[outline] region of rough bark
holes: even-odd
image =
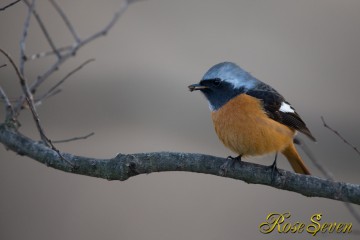
[[[296,192],[309,197],[320,197],[360,204],[360,185],[327,180],[313,176],[307,176],[279,169],[279,173],[272,180],[272,173],[269,167],[246,162],[241,162],[228,169],[225,177],[222,173],[221,167],[226,159],[218,157],[201,154],[191,153],[169,152],[136,153],[132,154],[118,154],[114,158],[108,159],[97,159],[89,157],[78,156],[68,153],[61,152],[61,154],[67,161],[61,158],[57,152],[40,142],[36,142],[3,123],[0,127],[0,141],[7,148],[21,155],[27,156],[39,162],[48,166],[62,171],[67,172],[111,180],[117,180],[124,181],[136,175],[145,174],[156,172],[175,171],[184,171],[208,174],[241,180],[249,183],[267,185],[276,188]]]

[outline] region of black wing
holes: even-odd
[[[247,91],[246,94],[259,99],[262,100],[264,109],[267,114],[270,118],[287,126],[291,128],[299,131],[306,135],[315,142],[316,140],[309,130],[304,122],[296,112],[294,108],[285,100],[283,96],[274,89],[267,84],[261,83],[253,89]],[[283,103],[289,108],[288,111],[281,111],[280,109]]]

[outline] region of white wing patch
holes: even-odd
[[[288,103],[286,102],[282,102],[281,105],[280,109],[278,109],[282,112],[287,113],[291,112],[289,113],[294,113],[295,111],[293,107]]]

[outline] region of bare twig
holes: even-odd
[[[0,11],[3,11],[12,6],[16,4],[22,0],[17,0],[12,2],[7,5],[5,5],[5,6],[0,8]]]
[[[136,0],[125,0],[121,3],[120,7],[106,26],[97,32],[81,41],[73,46],[71,50],[66,53],[60,58],[52,65],[42,74],[38,76],[36,80],[29,87],[31,92],[34,93],[38,87],[40,85],[60,67],[66,60],[75,55],[78,50],[85,45],[99,37],[104,36],[111,29],[128,7],[132,3],[136,2]],[[15,108],[14,109],[17,114],[20,111],[25,100],[25,94],[21,95]],[[55,53],[57,50],[52,49]],[[23,0],[26,1],[28,0]]]
[[[357,147],[352,144],[345,139],[340,133],[329,126],[325,121],[323,116],[321,116],[321,119],[325,128],[327,128],[339,137],[343,142],[349,146],[359,155],[360,155],[360,152]]]
[[[360,155],[360,153],[358,149],[353,145],[346,140],[340,133],[329,126],[325,121],[324,117],[322,116],[321,115],[321,119],[325,128],[327,128],[339,137],[343,142],[349,146],[359,155]],[[346,200],[345,200],[344,204],[353,217],[360,223],[360,216],[356,211],[352,205]],[[331,177],[333,176],[326,173],[329,173],[319,164],[321,166],[322,172],[325,171],[326,174],[324,174],[327,178],[332,180],[335,178]]]
[[[315,166],[327,179],[334,180],[333,174],[322,166],[322,165],[315,157],[310,149],[303,140],[296,136],[294,139],[294,143],[295,143],[301,147],[301,148],[311,161]]]
[[[68,18],[64,12],[61,8],[56,1],[57,0],[50,0],[50,2],[53,6],[55,9],[59,14],[65,23],[69,30],[73,36],[77,44],[78,43],[81,41],[81,40],[75,30]]]
[[[50,146],[52,150],[53,150],[58,153],[59,157],[73,167],[74,166],[71,162],[66,159],[61,155],[59,150],[54,146],[52,142],[46,135],[40,123],[40,120],[38,114],[34,105],[34,103],[32,95],[28,87],[26,80],[20,72],[20,71],[13,60],[9,54],[2,49],[0,49],[0,52],[4,54],[9,61],[13,67],[20,81],[20,84],[25,95],[26,99],[27,102],[32,114],[41,138],[45,144]]]
[[[52,95],[53,95],[54,91],[57,91],[59,86],[64,83],[67,79],[78,71],[80,70],[86,65],[91,62],[95,61],[95,59],[88,59],[88,60],[84,62],[76,68],[70,72],[62,79],[47,91],[43,96],[39,97],[39,98],[36,102],[36,104],[41,103],[41,101],[42,101]]]
[[[61,140],[53,141],[53,143],[65,143],[79,140],[83,140],[88,138],[94,135],[96,133],[92,132],[91,133],[84,136],[71,138],[69,139]]]
[[[107,25],[101,30],[85,39],[80,43],[79,42],[77,49],[76,47],[76,51],[78,48],[99,37],[102,36],[106,35],[108,32],[114,25],[118,20],[123,13],[125,12],[129,5],[130,4],[136,2],[135,0],[126,0],[122,1],[121,5],[118,11],[116,12],[115,13],[113,17]]]
[[[0,52],[2,52],[7,58],[13,67],[20,81],[20,84],[24,93],[25,94],[28,105],[32,113],[37,126],[42,140],[47,144],[50,142],[51,143],[47,137],[46,136],[43,129],[42,129],[38,115],[36,110],[34,107],[33,99],[32,94],[31,94],[27,85],[26,80],[23,76],[20,71],[11,57],[8,53],[1,49],[0,48]]]
[[[23,32],[22,37],[20,41],[20,71],[21,75],[24,75],[24,71],[26,58],[25,51],[25,42],[28,34],[28,30],[30,25],[30,21],[33,9],[34,9],[35,5],[35,0],[32,0],[31,4],[29,5],[28,10],[27,16],[24,23]]]
[[[297,137],[294,140],[295,143],[299,145],[312,162],[319,171],[324,175],[326,179],[333,181],[335,181],[333,174],[320,164],[312,153],[311,151],[303,140]],[[354,207],[350,204],[348,199],[346,197],[342,200],[344,200],[344,204],[350,213],[356,220],[356,221],[360,223],[360,216],[356,211]],[[341,188],[338,188],[337,191],[338,194],[341,194],[342,190]]]
[[[0,64],[0,68],[1,68],[8,66],[6,64],[2,64],[1,66]]]
[[[33,9],[32,12],[39,25],[53,52],[55,52],[56,55],[58,59],[61,59],[61,54],[58,52],[56,47],[53,41],[44,24],[41,18],[35,9]],[[30,9],[31,5],[28,0],[23,0],[23,1]]]
[[[38,59],[44,57],[51,56],[55,54],[55,52],[51,51],[45,51],[43,52],[42,52],[30,55],[31,56],[26,57],[27,60],[33,60]],[[61,53],[64,52],[69,51],[74,47],[72,46],[68,46],[64,47],[61,47],[56,50]]]
[[[9,121],[13,120],[14,112],[13,108],[8,97],[7,96],[5,92],[0,85],[0,97],[4,103],[5,107],[6,114],[5,117],[5,122],[9,122]]]
[[[35,104],[35,106],[41,105],[44,100],[45,102],[45,100],[58,94],[63,90],[61,89],[59,89],[59,88],[55,90],[50,93],[48,92],[39,98],[38,98],[34,100]]]
[[[2,49],[0,49],[0,51],[9,61],[13,67],[20,81],[20,84],[24,93],[25,94],[28,105],[31,110],[35,121],[37,126],[40,133],[41,138],[47,145],[48,141],[48,140],[40,124],[40,121],[38,115],[34,106],[32,94],[31,94],[27,85],[26,80],[21,73],[19,69],[12,58],[7,52]]]

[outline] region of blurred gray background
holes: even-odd
[[[234,61],[260,79],[276,88],[297,110],[319,141],[315,144],[305,139],[322,165],[332,172],[337,180],[355,183],[359,183],[360,158],[357,154],[332,133],[323,127],[319,116],[324,116],[329,124],[338,130],[352,143],[359,146],[360,126],[359,102],[360,40],[360,0],[241,0],[184,0],[180,1],[148,0],[132,5],[106,37],[97,40],[79,51],[76,57],[67,62],[38,92],[41,93],[85,60],[95,57],[96,61],[88,65],[64,84],[62,93],[50,99],[39,107],[40,118],[48,135],[53,140],[69,138],[95,132],[94,136],[86,140],[57,145],[60,150],[80,155],[109,158],[121,153],[160,151],[199,152],[223,157],[233,154],[218,141],[213,129],[207,104],[200,93],[189,93],[187,85],[198,82],[209,67],[221,61]],[[1,146],[0,154],[0,239],[148,239],[308,239],[309,234],[282,235],[275,232],[265,236],[259,232],[258,226],[270,212],[292,212],[291,222],[301,221],[307,223],[313,213],[322,213],[324,222],[354,222],[354,231],[360,228],[341,202],[315,198],[308,198],[298,194],[214,176],[180,172],[158,173],[134,177],[124,182],[110,181],[65,173],[42,165],[26,157],[20,157]],[[119,6],[119,1],[58,0],[83,38],[105,25]],[[27,9],[20,3],[0,13],[0,47],[11,53],[18,61],[19,51],[18,46]],[[37,8],[58,46],[67,45],[72,39],[62,21],[47,1],[37,1]],[[29,54],[50,49],[33,18],[26,47]],[[0,69],[1,85],[12,99],[16,98],[21,90],[11,66]],[[26,75],[31,82],[55,59],[50,57],[28,63],[26,67]],[[21,117],[21,131],[28,136],[39,139],[29,111],[23,111]],[[318,234],[315,239],[358,239],[359,235],[340,235]],[[248,161],[269,165],[274,160],[272,156],[248,159]],[[312,163],[303,156],[314,175],[321,176]],[[291,169],[282,156],[279,161],[279,168]],[[1,55],[0,64],[7,61]],[[5,116],[1,108],[0,119]],[[11,2],[2,0],[1,5]]]

